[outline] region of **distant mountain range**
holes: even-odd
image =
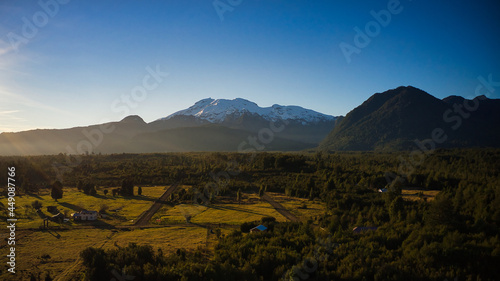
[[[259,151],[291,151],[317,147],[319,143],[334,127],[338,117],[323,114],[297,106],[287,106],[275,105],[267,108],[263,108],[248,100],[239,98],[234,100],[216,99],[204,99],[196,102],[193,106],[147,124],[140,116],[129,116],[118,122],[66,129],[33,130],[15,133],[0,133],[0,155],[33,155],[66,153],[70,154],[81,153],[139,153],[162,152],[207,151],[248,151],[252,149]]]
[[[271,107],[263,108],[252,102],[244,99],[238,98],[233,100],[221,99],[213,99],[209,98],[198,101],[192,106],[184,110],[179,111],[160,120],[168,120],[180,116],[191,116],[214,123],[224,123],[229,119],[238,118],[244,115],[251,115],[258,116],[268,121],[287,120],[299,121],[304,125],[316,124],[322,122],[326,122],[335,121],[336,117],[319,113],[315,111],[296,106],[283,106],[275,104]]]
[[[325,151],[385,151],[418,149],[422,142],[432,142],[434,146],[440,148],[463,147],[500,147],[500,100],[479,96],[470,101],[456,95],[440,100],[417,88],[406,86],[375,94],[344,117],[327,115],[297,106],[274,106],[263,108],[252,102],[241,98],[230,100],[209,98],[198,101],[193,106],[147,124],[140,116],[129,116],[118,122],[59,130],[34,130],[22,132],[0,134],[0,155],[20,155],[100,153],[139,153],[205,151],[293,151],[316,148]]]
[[[482,96],[469,100],[456,96],[451,96],[442,100],[438,99],[419,89],[410,86],[401,87],[381,93],[376,93],[362,104],[347,114],[343,119],[321,143],[319,148],[323,150],[349,150],[358,151],[381,150],[408,150],[419,149],[419,145],[425,140],[431,140],[435,146],[440,148],[463,147],[500,147],[500,99],[492,99]]]

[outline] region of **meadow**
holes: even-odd
[[[261,201],[257,194],[251,193],[243,193],[241,201],[239,203],[233,198],[225,196],[220,196],[217,201],[212,204],[207,205],[187,204],[180,204],[173,206],[164,206],[153,219],[153,223],[163,224],[180,223],[186,223],[186,217],[189,216],[191,223],[200,224],[225,224],[238,226],[245,222],[258,221],[263,217],[274,217],[278,221],[286,221],[286,218],[281,215],[271,206],[267,202]]]
[[[153,201],[159,197],[165,190],[167,186],[142,186],[142,195],[130,196],[113,196],[111,190],[114,188],[98,188],[98,192],[95,196],[87,195],[73,187],[64,187],[64,197],[56,201],[50,196],[50,190],[41,190],[36,194],[26,194],[16,196],[16,203],[17,207],[16,214],[19,220],[17,225],[23,229],[30,228],[38,228],[43,225],[43,221],[42,216],[50,216],[54,215],[47,211],[46,207],[51,206],[56,206],[59,211],[69,217],[72,213],[84,210],[104,211],[108,214],[107,218],[101,220],[101,222],[112,225],[127,225],[132,224],[135,219],[150,207]],[[31,204],[37,199],[42,205],[41,211],[43,215],[36,212]],[[61,226],[69,227],[77,225],[80,223],[69,222]],[[109,190],[108,194],[104,196],[104,190]],[[137,185],[135,188],[135,194],[137,194]]]
[[[200,248],[212,250],[219,240],[214,230],[220,230],[220,237],[228,235],[244,222],[258,221],[263,217],[275,217],[278,222],[285,222],[286,218],[281,215],[255,193],[242,193],[242,199],[239,203],[231,196],[221,196],[217,202],[207,205],[183,203],[166,203],[152,218],[149,226],[137,227],[133,225],[134,221],[153,204],[154,200],[160,197],[168,186],[141,186],[142,194],[133,196],[112,195],[111,188],[97,188],[97,195],[88,195],[73,187],[64,187],[64,197],[56,201],[51,196],[49,190],[41,190],[35,194],[24,194],[16,198],[16,203],[21,206],[16,211],[19,219],[16,249],[18,254],[22,259],[19,263],[17,279],[21,275],[28,280],[30,272],[45,273],[50,272],[52,277],[57,276],[57,280],[76,280],[84,272],[79,254],[81,250],[90,247],[109,250],[125,247],[131,243],[142,245],[154,245],[154,249],[166,254],[173,253],[178,249],[193,250]],[[93,222],[76,222],[72,220],[62,223],[51,222],[48,229],[42,228],[43,220],[30,204],[36,200],[41,203],[44,215],[53,215],[46,211],[46,206],[56,206],[61,213],[68,214],[84,209],[89,210],[103,210],[106,217]],[[10,273],[2,272],[0,279],[7,280],[13,278]],[[0,250],[7,246],[4,239],[0,243]],[[191,186],[182,185],[182,189],[189,190]],[[190,222],[186,222],[186,215],[192,216]],[[138,186],[133,188],[137,195]],[[110,191],[105,195],[105,189]]]

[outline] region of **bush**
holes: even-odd
[[[106,212],[109,208],[109,206],[107,204],[103,204],[100,206],[99,213],[106,213]]]
[[[36,210],[38,210],[42,208],[43,207],[42,203],[37,200],[36,200],[32,202],[31,206]]]
[[[267,223],[272,223],[276,222],[276,218],[269,216],[265,216],[267,217],[262,217],[261,222],[262,224]]]
[[[251,229],[257,226],[257,223],[255,222],[243,222],[245,223],[241,224],[240,228],[241,232],[245,233],[249,233]]]

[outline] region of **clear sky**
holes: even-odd
[[[289,0],[277,1],[231,0],[96,1],[58,0],[25,1],[1,0],[0,5],[0,132],[42,128],[65,128],[119,120],[130,114],[140,115],[147,123],[188,107],[203,98],[245,98],[265,107],[273,104],[298,105],[331,115],[344,115],[375,93],[404,85],[413,85],[439,98],[454,95],[472,97],[479,82],[476,77],[492,75],[494,81],[500,81],[500,5],[497,1],[412,1],[408,0],[394,1],[303,1]],[[347,59],[341,47],[343,43],[352,53]],[[376,23],[371,11],[380,13],[380,23]],[[356,27],[368,36],[357,36]],[[499,98],[499,89],[490,97]]]

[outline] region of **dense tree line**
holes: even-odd
[[[200,248],[196,251],[179,251],[172,255],[164,255],[147,246],[132,245],[125,248],[110,250],[88,249],[82,252],[88,280],[111,280],[112,269],[135,276],[140,280],[278,280],[284,276],[290,280],[455,280],[497,280],[496,264],[500,264],[500,149],[458,149],[453,150],[437,150],[418,161],[411,161],[409,152],[387,153],[279,153],[239,154],[235,153],[198,153],[93,155],[81,156],[80,164],[67,168],[59,179],[53,163],[63,163],[68,156],[6,157],[0,158],[0,167],[15,165],[18,176],[20,192],[32,192],[49,187],[54,180],[61,180],[64,186],[83,186],[88,183],[98,186],[129,188],[128,181],[138,185],[181,183],[203,190],[207,185],[211,186],[209,197],[212,202],[222,193],[236,197],[243,192],[264,190],[284,193],[291,196],[322,200],[327,206],[323,214],[302,223],[276,223],[268,233],[259,234],[235,232],[221,239],[212,253]],[[439,195],[431,203],[424,200],[407,201],[402,199],[401,189],[409,187],[440,190]],[[171,196],[177,202],[191,201],[195,193],[182,189]],[[354,227],[377,227],[357,234],[352,231]],[[256,222],[249,222],[241,227],[245,231]],[[6,182],[7,173],[0,174],[0,182]],[[378,193],[379,188],[387,188],[390,192]],[[148,256],[144,261],[138,261],[139,256]]]

